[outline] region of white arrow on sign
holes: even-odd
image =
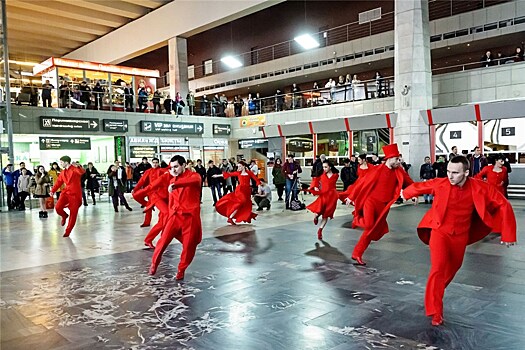
[[[200,125],[196,127],[198,128],[197,129],[199,132],[203,130],[203,129]]]
[[[94,120],[91,124],[92,128],[96,128],[98,125]]]

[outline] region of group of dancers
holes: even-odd
[[[447,166],[447,177],[415,183],[401,166],[400,155],[396,143],[382,147],[385,155],[383,163],[376,166],[367,166],[366,161],[361,163],[358,180],[343,192],[337,193],[338,171],[330,161],[323,161],[323,173],[312,181],[309,190],[318,198],[306,208],[314,213],[314,224],[319,225],[317,236],[318,240],[323,240],[323,231],[329,219],[332,219],[339,200],[354,206],[352,226],[364,229],[351,255],[358,265],[365,265],[363,255],[371,241],[379,241],[389,230],[386,219],[392,204],[401,196],[404,200],[411,199],[417,204],[417,196],[430,193],[434,195],[434,204],[421,221],[417,229],[420,239],[430,247],[431,268],[426,289],[425,300],[426,314],[432,317],[432,325],[437,326],[443,324],[443,297],[445,289],[452,280],[461,266],[467,245],[477,242],[492,232],[501,233],[501,243],[510,246],[516,243],[516,222],[513,210],[509,202],[497,187],[478,179],[469,177],[469,162],[463,155],[452,158]],[[175,237],[182,245],[182,249],[176,279],[184,279],[185,272],[195,256],[196,249],[202,238],[202,227],[200,213],[201,176],[188,166],[184,157],[177,155],[170,159],[169,168],[160,168],[154,159],[152,168],[146,171],[132,193],[133,198],[144,207],[145,218],[141,227],[150,226],[153,208],[159,210],[159,219],[145,237],[144,244],[154,250],[149,274],[155,274],[167,247]],[[258,215],[252,212],[250,180],[261,182],[249,169],[245,162],[240,161],[235,172],[212,175],[216,177],[238,177],[239,184],[234,191],[222,197],[215,205],[216,211],[227,218],[228,223],[234,225],[241,222],[251,223]],[[70,207],[69,222],[63,237],[69,236],[74,225],[79,208],[82,202],[80,180],[84,170],[80,166],[73,164],[67,155],[59,160],[63,170],[50,193],[54,192],[63,184],[67,184],[55,206],[64,226],[68,217],[63,207]],[[160,238],[155,246],[153,242],[159,234]]]

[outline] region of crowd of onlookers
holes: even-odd
[[[487,67],[504,64],[509,63],[520,62],[524,60],[524,53],[522,47],[517,47],[513,53],[505,54],[500,51],[493,55],[491,50],[487,50],[481,59],[482,67]]]

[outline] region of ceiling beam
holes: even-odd
[[[109,32],[114,28],[105,26],[63,17],[55,16],[50,17],[48,14],[38,11],[30,11],[8,6],[6,11],[8,22],[9,24],[11,20],[19,20],[34,23],[48,27],[52,27],[60,29],[70,30],[74,30],[99,36]]]
[[[45,37],[39,36],[37,35],[28,28],[21,29],[16,29],[10,28],[8,36],[8,44],[15,40],[29,41],[33,41],[37,40],[41,42],[48,42],[52,45],[56,44],[61,45],[65,45],[68,47],[77,48],[85,43],[85,42],[72,39],[69,39],[62,37],[60,32],[50,33],[45,35]]]
[[[47,0],[32,1],[26,0],[11,0],[6,3],[11,6],[27,10],[37,11],[46,13],[51,18],[55,15],[72,18],[97,24],[113,27],[113,28],[122,26],[124,24],[128,23],[128,19],[123,17],[99,11],[91,10],[68,4]]]
[[[9,49],[14,48],[22,48],[26,47],[31,48],[36,48],[47,49],[51,47],[54,49],[62,51],[68,51],[73,49],[76,47],[66,46],[59,43],[61,42],[53,42],[55,43],[36,41],[30,41],[18,40],[18,39],[15,41],[11,41],[8,46],[9,46]]]
[[[123,1],[140,6],[146,7],[152,9],[158,8],[159,7],[167,3],[173,1],[171,0],[123,0]]]
[[[122,1],[111,1],[89,0],[76,0],[74,4],[77,6],[81,7],[95,10],[105,12],[124,17],[132,19],[135,19],[149,12],[149,8],[129,3]],[[57,1],[66,3],[70,3],[70,0],[55,0]]]
[[[82,42],[89,42],[96,39],[98,36],[91,34],[86,33],[79,31],[68,30],[66,31],[62,31],[58,33],[61,37],[69,38],[73,38]],[[39,26],[38,29],[31,33],[31,31],[29,37],[34,38],[38,41],[38,38],[44,38],[48,35],[57,35],[57,29],[53,27]],[[34,23],[19,20],[15,21],[8,22],[8,33],[12,30],[26,30],[34,28]],[[9,41],[9,35],[8,38]]]

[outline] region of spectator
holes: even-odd
[[[61,171],[60,172],[60,168],[57,162],[53,162],[51,165],[51,169],[48,171],[48,175],[50,178],[52,182],[52,184],[56,183],[56,182]],[[57,200],[58,200],[60,196],[61,190],[65,188],[65,185],[63,185],[55,192]]]
[[[126,189],[128,193],[132,193],[131,192],[133,189],[133,176],[134,170],[130,163],[128,162],[126,162],[126,180],[127,178],[126,185]],[[88,166],[89,168],[89,164],[88,162]]]
[[[272,171],[273,183],[275,186],[277,190],[278,197],[278,201],[283,201],[282,197],[284,192],[284,188],[286,181],[283,171],[282,165],[282,161],[280,158],[276,158],[275,161]]]
[[[94,166],[92,162],[88,162],[88,166],[85,173],[86,177],[86,188],[88,191],[92,199],[92,204],[96,206],[96,202],[95,193],[99,193],[99,191],[100,185],[98,179],[99,181],[100,174],[96,168]],[[126,182],[129,183],[129,179],[132,177],[127,177],[128,181]],[[127,166],[126,168],[126,175],[127,173]],[[125,163],[128,164],[130,163]]]
[[[519,62],[524,60],[524,55],[523,51],[521,47],[517,47],[514,53],[514,60],[515,62]]]
[[[133,111],[134,107],[134,102],[133,104],[134,98],[134,92],[132,86],[131,88],[131,84],[127,83],[124,89],[125,109],[125,111],[127,111],[129,107],[129,111]]]
[[[215,94],[211,101],[211,116],[217,116],[221,114],[222,113],[221,108],[220,100],[218,94]]]
[[[345,159],[343,168],[341,170],[341,179],[343,183],[343,191],[344,191],[357,180],[357,168],[356,164],[349,159]]]
[[[201,177],[201,194],[200,192],[201,204],[202,202],[202,187],[204,186],[206,178],[206,168],[203,166],[202,161],[203,160],[199,159],[198,158],[197,163],[195,166],[195,170]]]
[[[478,174],[484,167],[488,165],[488,163],[486,157],[481,154],[481,150],[479,146],[476,146],[473,151],[473,154],[470,160],[470,171],[469,176],[474,176]]]
[[[316,156],[316,160],[314,162],[312,166],[311,173],[311,177],[313,178],[321,176],[324,171],[323,168],[323,163],[327,157],[323,154],[320,155]]]
[[[213,177],[213,175],[221,175],[222,173],[220,169],[214,165],[213,160],[209,160],[208,165],[208,169],[206,173],[207,182],[210,189],[212,193],[213,201],[214,202],[213,206],[215,206],[218,200],[218,199],[222,198],[221,187],[221,177]]]
[[[314,90],[318,90],[319,88],[318,84],[319,83],[315,82],[314,81],[312,89]]]
[[[232,191],[232,186],[231,177],[227,178],[224,178],[222,183],[223,195],[225,195]],[[227,159],[222,159],[222,162],[220,166],[220,169],[222,173],[228,173],[233,172],[233,168],[232,166]]]
[[[381,160],[380,159],[376,153],[372,153],[371,158],[370,164],[371,163],[373,165],[377,165],[381,164]]]
[[[70,89],[68,84],[66,81],[62,80],[60,85],[59,88],[59,107],[61,108],[65,108],[69,106]]]
[[[91,88],[88,86],[86,81],[82,81],[82,82],[79,87],[80,94],[80,100],[84,105],[84,109],[89,109],[91,104]]]
[[[436,172],[431,163],[431,160],[429,156],[424,157],[424,163],[421,165],[420,170],[420,179],[423,181],[427,181],[435,178],[436,176]],[[424,195],[425,204],[432,204],[433,202],[433,195],[431,194],[424,194],[423,197]]]
[[[7,196],[7,200],[8,210],[13,210],[15,206],[14,203],[15,202],[13,198],[14,190],[14,173],[13,164],[7,164],[7,166],[2,170],[3,180],[6,187]]]
[[[252,115],[256,113],[256,104],[254,98],[253,100],[251,93],[250,95],[249,93],[247,102],[248,104],[248,109],[249,115]]]
[[[335,88],[336,84],[334,80],[331,78],[330,77],[328,81],[325,85],[325,88],[330,89],[330,100],[333,100],[333,96],[335,92]]]
[[[39,165],[35,174],[34,179],[35,186],[34,193],[34,197],[39,199],[39,204],[40,208],[39,217],[42,218],[47,218],[48,216],[45,203],[46,199],[49,197],[49,193],[51,188],[51,180],[45,170],[44,166]]]
[[[249,170],[256,176],[257,178],[260,172],[258,166],[255,160],[252,159],[249,166]],[[251,180],[252,193],[255,194],[257,190],[257,184],[256,180],[252,179]]]
[[[181,92],[176,92],[175,100],[176,110],[176,115],[183,115],[183,107],[185,107],[185,104],[180,93]]]
[[[341,74],[338,78],[338,81],[336,85],[339,87],[340,86],[344,86],[346,84],[345,81],[345,77],[342,75]]]
[[[226,112],[228,104],[228,102],[227,98],[224,93],[220,95],[219,101],[221,113],[218,115],[221,117],[226,117]]]
[[[200,104],[200,112],[202,116],[206,116],[208,112],[207,111],[209,101],[208,100],[206,95],[204,94],[201,99]]]
[[[283,166],[283,172],[285,176],[286,180],[285,193],[286,191],[286,209],[290,209],[291,200],[297,200],[297,192],[298,174],[303,172],[300,166],[294,159],[294,155],[290,154],[287,159],[287,161]]]
[[[351,85],[351,76],[350,74],[346,74],[345,81],[345,85]]]
[[[138,97],[138,101],[139,111],[141,112],[145,112],[147,108],[148,94],[146,90],[145,84],[142,81],[139,86],[138,93],[137,92]]]
[[[15,199],[17,207],[19,204],[18,184],[18,180],[21,175],[22,171],[24,171],[25,170],[30,177],[34,175],[32,173],[31,171],[26,169],[25,162],[20,162],[19,165],[19,169],[13,172],[14,190]]]
[[[138,182],[143,175],[145,171],[153,167],[152,166],[148,161],[148,159],[147,157],[143,157],[141,163],[137,165],[135,169],[134,168],[134,173],[133,180],[136,182]],[[116,163],[118,162],[117,160]]]
[[[447,177],[447,163],[444,155],[440,155],[437,160],[433,165],[432,164],[433,168],[436,172],[436,177],[439,178],[443,178]]]
[[[481,57],[482,67],[489,67],[494,65],[494,59],[490,50],[487,50],[485,54]]]
[[[167,95],[166,100],[165,98],[163,104],[166,114],[172,114],[172,113],[174,110],[174,102],[170,97],[170,95]]]
[[[193,91],[190,90],[187,95],[186,97],[186,101],[189,108],[189,115],[194,115],[195,103],[195,97]]]
[[[378,71],[376,71],[375,75],[376,93],[376,97],[382,97],[384,96],[383,89],[383,82],[384,80],[380,72]]]
[[[292,107],[293,109],[302,107],[300,105],[301,97],[300,90],[296,83],[293,83],[292,88]]]
[[[234,97],[233,103],[234,107],[234,111],[235,117],[239,117],[242,116],[242,108],[244,104],[244,102],[239,95],[235,96]]]
[[[17,185],[18,195],[18,202],[19,208],[18,206],[19,211],[25,211],[25,201],[29,194],[31,182],[31,176],[29,171],[25,167],[20,169],[20,174],[18,177]]]
[[[162,97],[162,91],[161,93],[158,89],[154,91],[153,98],[152,97],[153,109],[154,113],[159,113],[159,115],[162,111],[161,104],[160,102]]]
[[[283,111],[284,103],[284,96],[279,88],[276,91],[275,98],[275,102],[276,112],[281,111]]]
[[[261,99],[260,94],[258,91],[256,94],[256,99],[254,99],[256,110],[256,114],[261,114]]]
[[[108,192],[109,196],[112,198],[112,202],[115,212],[119,212],[118,207],[119,201],[120,199],[120,204],[125,206],[128,211],[132,211],[132,209],[129,205],[124,195],[126,188],[126,181],[127,183],[126,173],[125,169],[121,166],[119,161],[115,161],[114,165],[110,166],[107,172],[109,185]]]
[[[50,82],[49,80],[46,80],[44,84],[42,86],[42,95],[43,107],[51,107],[52,98],[51,94],[54,87]]]
[[[453,158],[458,155],[458,151],[457,146],[453,146],[451,149],[452,152],[449,155],[449,161]]]
[[[504,64],[506,63],[506,59],[505,58],[500,51],[499,53],[498,51],[496,58],[497,64],[500,65]]]
[[[97,109],[98,110],[103,108],[103,99],[105,92],[104,88],[101,85],[99,81],[98,80],[93,89],[93,91],[95,102],[95,109]]]
[[[407,164],[403,159],[402,153],[401,155],[400,153],[399,158],[400,162],[403,168],[407,173],[411,167],[411,164]]]
[[[270,187],[267,183],[264,178],[259,178],[260,184],[258,187],[258,191],[257,192],[254,196],[254,200],[257,205],[258,206],[257,211],[261,211],[265,209],[266,207],[269,211],[271,206],[272,195]]]
[[[230,164],[234,170],[237,169],[237,165],[235,159],[235,157],[231,157],[229,161]],[[236,186],[238,181],[237,177],[233,177],[231,178],[232,182],[233,191],[237,190],[236,189]]]

